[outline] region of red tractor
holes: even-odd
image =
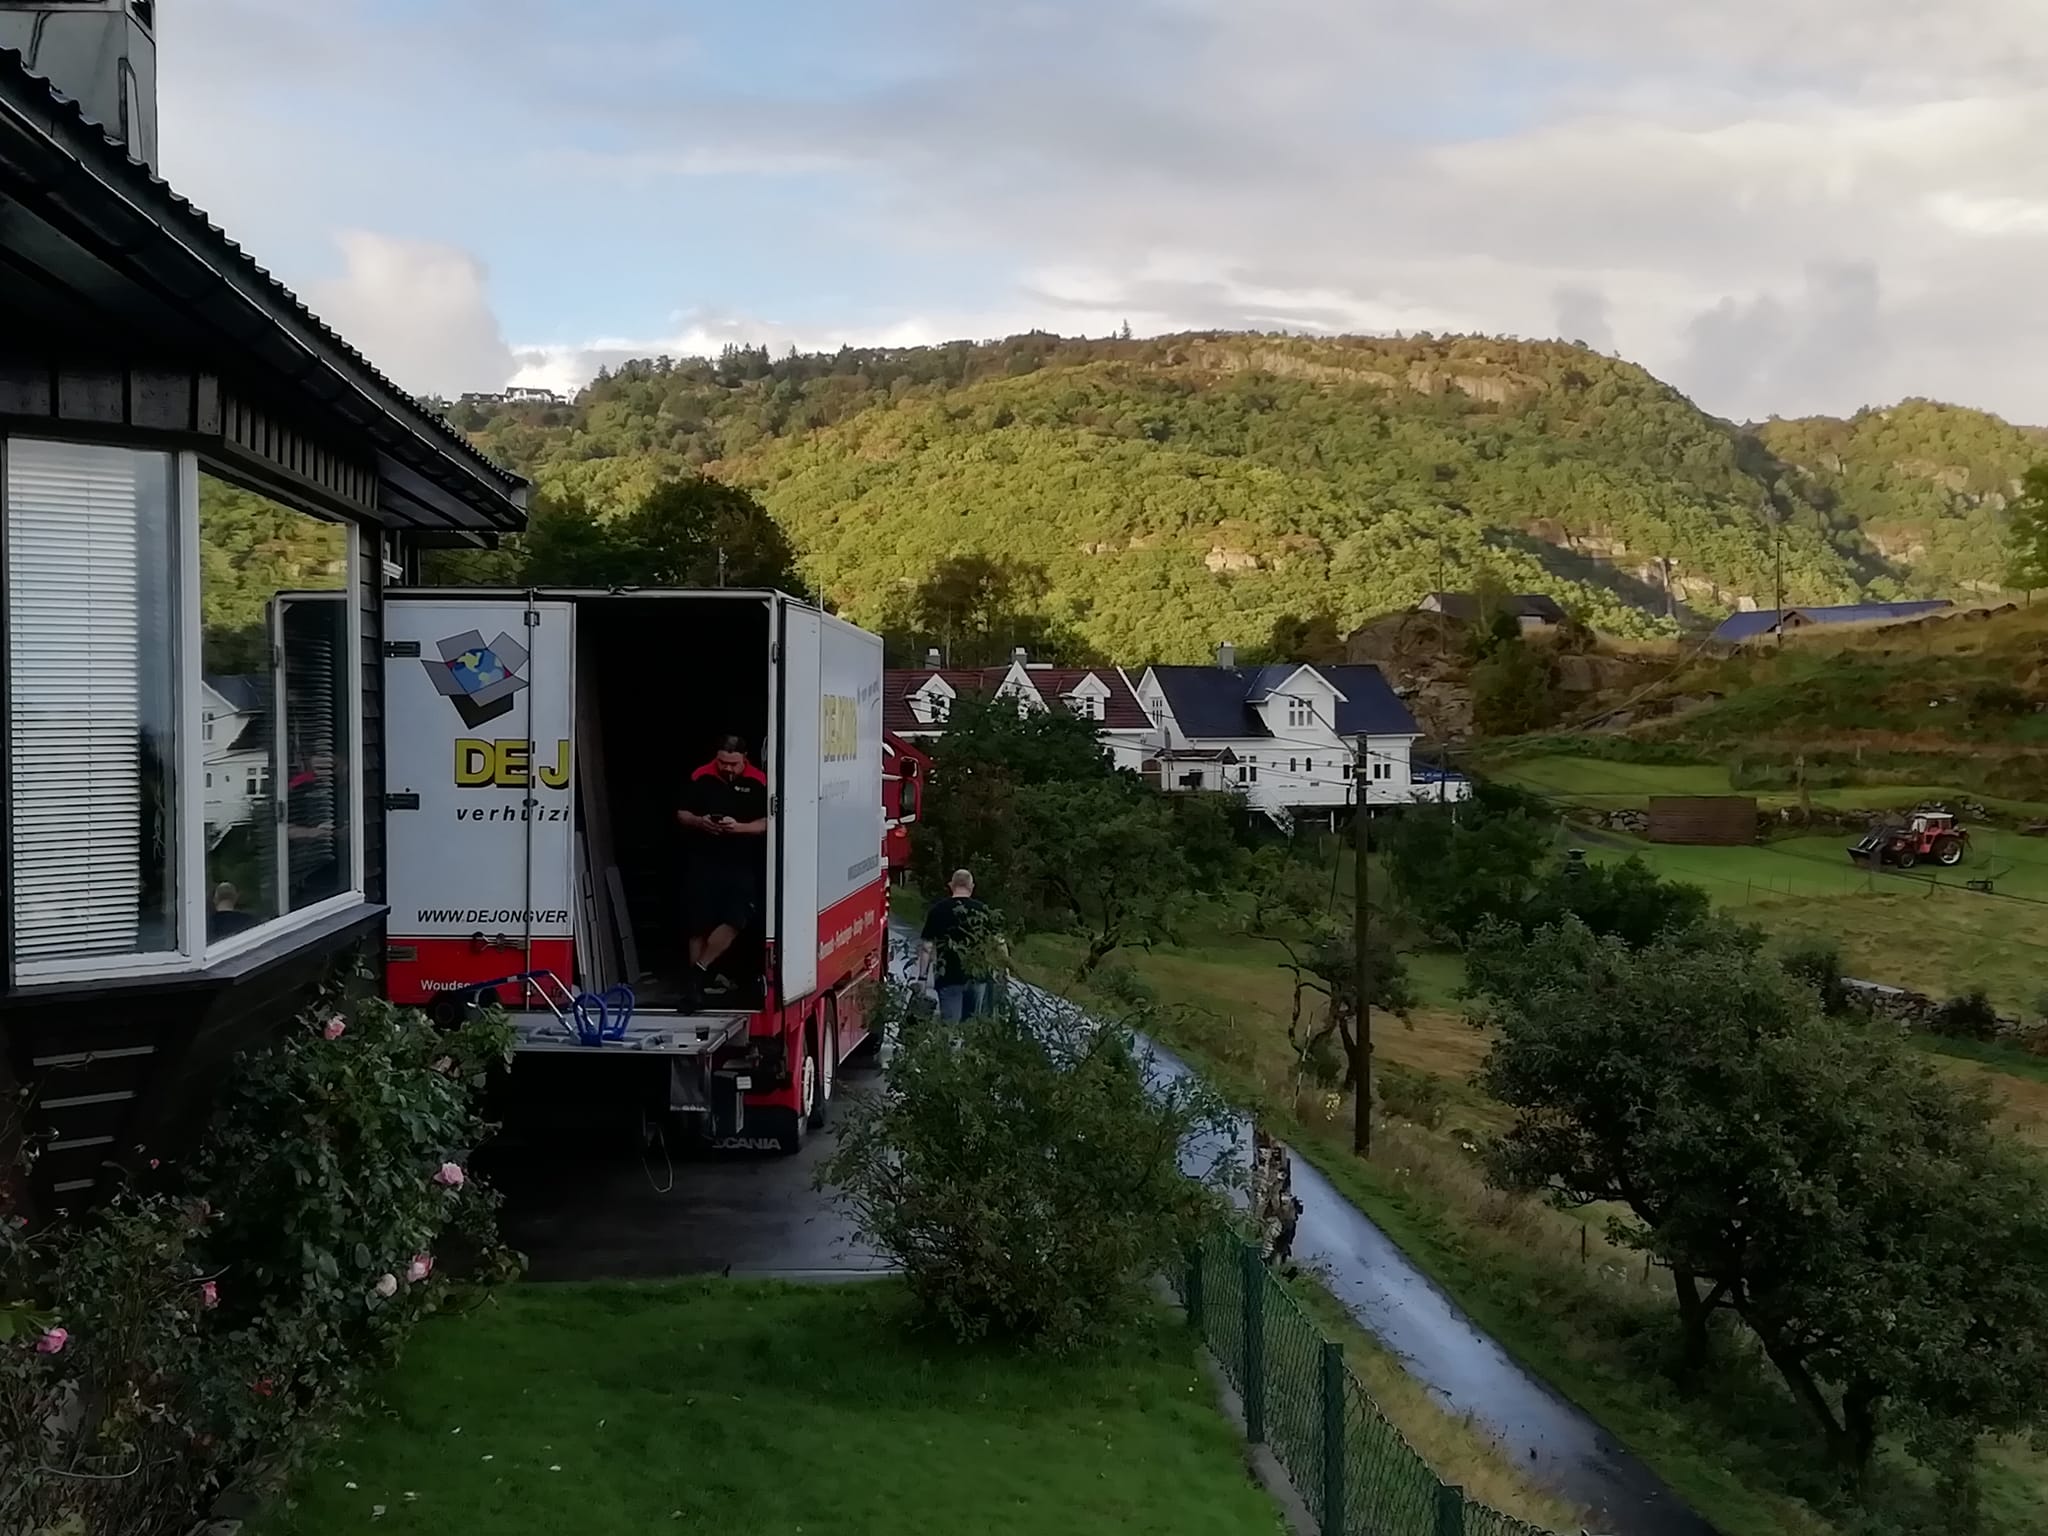
[[[1925,860],[1950,868],[1961,863],[1969,850],[1969,834],[1958,826],[1955,815],[1944,806],[1922,805],[1906,823],[1876,827],[1847,851],[1853,862],[1875,866],[1893,865],[1901,869],[1908,869]]]

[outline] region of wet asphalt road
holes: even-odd
[[[817,1167],[831,1146],[830,1131],[814,1135],[794,1158],[767,1152],[640,1153],[624,1141],[513,1136],[478,1160],[505,1197],[500,1222],[507,1241],[528,1256],[531,1279],[655,1278],[710,1273],[807,1280],[860,1278],[886,1272],[886,1261],[860,1244],[836,1198],[812,1187]],[[847,1067],[836,1085],[836,1099],[872,1090],[874,1070]]]

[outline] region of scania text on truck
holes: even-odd
[[[717,1144],[795,1150],[826,1119],[839,1063],[866,1041],[863,983],[880,979],[887,939],[880,639],[776,591],[417,589],[389,593],[385,644],[389,901],[385,982],[392,1001],[431,1008],[494,1000],[511,1011],[518,1037],[511,1085],[526,1099],[591,1093],[654,1124],[678,1121]],[[713,844],[736,938],[721,957],[697,970]],[[679,813],[720,790],[719,774],[765,808],[757,823]]]

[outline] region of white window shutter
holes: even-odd
[[[167,515],[167,506],[144,509],[138,479],[157,457],[92,446],[16,440],[7,443],[5,497],[10,756],[10,839],[14,951],[19,962],[64,960],[176,946],[175,924],[143,926],[145,580],[163,591],[158,607],[173,600],[172,572],[143,568],[142,518]],[[176,820],[173,806],[157,821],[167,839]],[[146,626],[155,645],[163,644],[161,622]]]

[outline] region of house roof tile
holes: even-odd
[[[1257,738],[1271,735],[1253,701],[1266,699],[1300,669],[1300,664],[1226,669],[1213,666],[1155,666],[1149,670],[1157,678],[1182,733],[1192,738]],[[1318,665],[1310,667],[1340,694],[1334,722],[1339,735],[1420,735],[1412,715],[1373,665]]]

